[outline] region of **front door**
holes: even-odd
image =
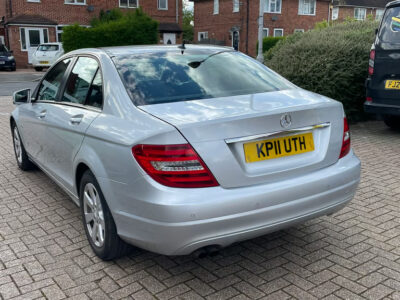
[[[32,59],[32,55],[33,53],[37,48],[40,44],[48,42],[48,30],[45,28],[24,28],[25,30],[20,33],[25,35],[26,47],[26,49],[28,53],[28,63],[31,63]]]
[[[174,33],[164,33],[163,36],[163,40],[164,44],[168,44],[175,45],[176,43],[176,34]]]

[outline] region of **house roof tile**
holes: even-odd
[[[23,15],[18,15],[12,18],[8,19],[9,20],[5,23],[8,24],[17,24],[42,25],[57,25],[57,22],[54,21],[45,17],[38,15],[29,15],[21,14]]]

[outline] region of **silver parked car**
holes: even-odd
[[[255,60],[230,48],[205,46],[132,46],[98,49],[86,49],[68,53],[59,59],[46,74],[34,92],[23,90],[14,94],[15,109],[10,120],[17,163],[22,170],[28,170],[34,163],[50,176],[81,208],[83,224],[92,249],[101,259],[112,259],[126,252],[129,244],[167,255],[183,255],[193,253],[206,253],[242,240],[253,238],[313,218],[334,213],[345,206],[353,197],[360,179],[360,162],[351,149],[349,128],[340,103],[297,87]]]

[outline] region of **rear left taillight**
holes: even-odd
[[[190,144],[166,145],[145,145],[141,144],[133,147],[132,150],[133,155],[139,164],[146,172],[152,178],[159,183],[170,187],[187,188],[195,188],[214,187],[219,185],[211,172],[202,160],[194,150]]]
[[[371,50],[370,54],[369,63],[369,67],[368,72],[371,77],[374,73],[374,65],[375,57],[376,53],[375,50]]]
[[[350,151],[351,147],[351,143],[350,132],[348,122],[346,117],[344,117],[344,125],[343,138],[340,156],[339,155],[339,159],[347,155]]]

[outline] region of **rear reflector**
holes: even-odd
[[[375,50],[371,50],[370,54],[369,65],[368,72],[371,77],[374,73],[374,62],[376,53]]]
[[[368,102],[372,102],[373,101],[372,97],[366,97],[366,101]]]
[[[347,155],[350,151],[351,145],[350,132],[348,123],[346,117],[344,117],[344,129],[342,146],[341,151],[339,158],[341,158]]]
[[[132,148],[133,155],[140,165],[146,172],[146,173],[156,181],[166,186],[184,188],[194,188],[213,187],[219,185],[215,178],[205,164],[194,150],[189,144],[181,144],[179,145],[137,145]]]

